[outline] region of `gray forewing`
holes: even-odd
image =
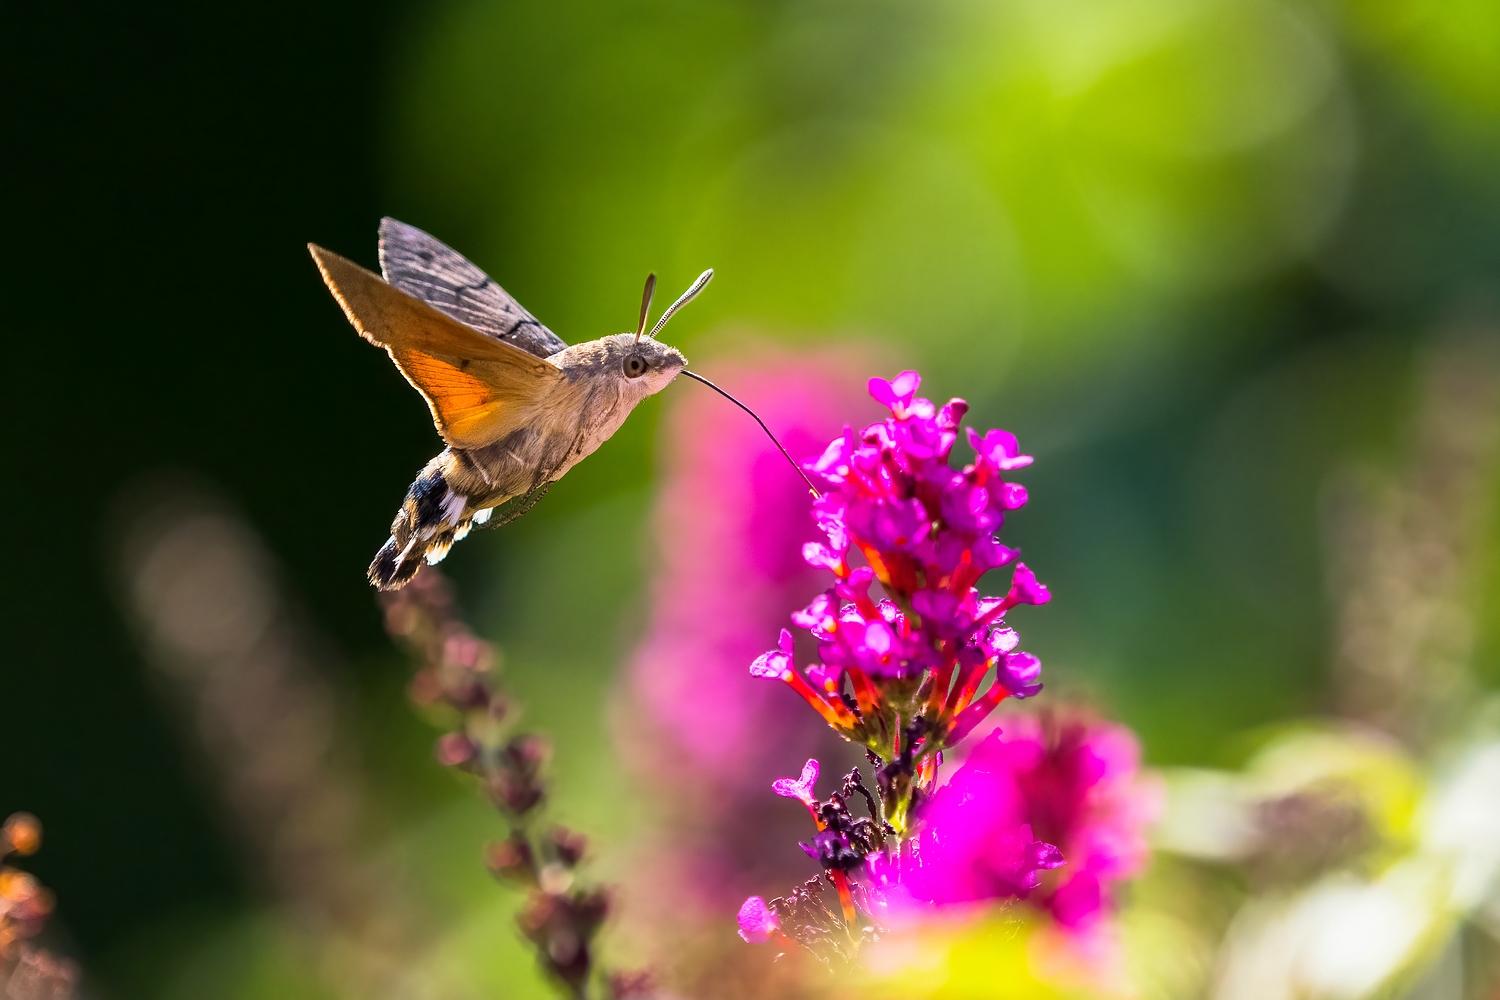
[[[471,261],[426,232],[387,216],[380,223],[379,259],[385,281],[405,292],[422,300],[455,319],[487,335],[512,343],[538,357],[546,358],[567,347],[566,343],[543,325]]]

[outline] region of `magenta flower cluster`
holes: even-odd
[[[955,469],[950,459],[968,406],[957,398],[939,407],[916,395],[920,377],[909,370],[891,381],[871,379],[868,390],[891,414],[857,434],[850,428],[803,468],[823,490],[812,507],[823,540],[803,545],[805,563],[832,572],[833,585],[790,617],[816,643],[817,661],[799,668],[791,630],[782,629],[778,648],[756,658],[750,672],[789,683],[840,734],[867,747],[875,789],[854,768],[824,800],[817,797],[818,762],[810,759],[799,777],[778,779],[772,790],[804,804],[816,833],[802,848],[820,867],[822,875],[773,900],[749,896],[738,914],[743,939],[796,944],[824,958],[849,957],[886,929],[939,906],[1023,901],[1045,918],[1047,933],[1060,934],[1088,955],[1105,955],[1113,883],[1136,873],[1146,857],[1142,832],[1152,810],[1149,783],[1138,781],[1136,744],[1129,731],[1082,714],[1014,716],[982,742],[944,785],[937,780],[943,751],[961,741],[1008,696],[1028,697],[1040,691],[1040,661],[1024,650],[1003,616],[1017,604],[1044,604],[1051,594],[997,537],[1006,515],[1027,502],[1026,489],[1006,477],[1031,463],[1008,431],[966,432],[974,461]],[[976,587],[986,571],[1014,564],[1004,597],[984,597]]]
[[[975,586],[985,572],[1014,562],[1018,554],[996,538],[1006,513],[1026,503],[1026,489],[1004,476],[1031,463],[1008,431],[966,432],[975,461],[957,470],[949,462],[968,404],[955,398],[940,407],[916,395],[921,378],[909,370],[893,380],[870,379],[870,395],[890,409],[891,416],[856,433],[848,429],[804,468],[826,488],[813,507],[825,541],[805,544],[804,560],[834,573],[835,585],[790,617],[816,639],[819,661],[800,673],[795,664],[793,635],[784,629],[777,648],[754,661],[751,674],[787,681],[840,732],[891,761],[902,752],[903,741],[920,740],[927,754],[957,742],[1007,696],[1033,696],[1040,688],[1040,661],[1018,648],[1018,635],[1003,622],[1005,612],[1019,603],[1042,604],[1051,596],[1024,564],[1016,562],[1010,589],[1004,597],[983,597]],[[990,668],[997,678],[982,696],[978,690]],[[877,580],[886,596],[877,600],[870,592]]]

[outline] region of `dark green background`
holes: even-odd
[[[27,864],[64,899],[61,917],[87,961],[153,921],[191,904],[236,905],[248,891],[171,722],[151,693],[107,582],[108,507],[123,484],[146,470],[168,466],[200,472],[221,484],[285,558],[317,618],[354,650],[382,641],[374,607],[358,578],[371,543],[431,442],[423,423],[372,430],[368,414],[399,405],[407,392],[377,352],[352,351],[303,246],[312,239],[373,258],[372,225],[384,208],[377,193],[376,118],[388,34],[402,12],[390,5],[269,2],[262,4],[26,5],[9,12],[4,48],[6,167],[4,266],[6,574],[4,588],[3,742],[0,811],[25,808],[43,817],[47,830],[44,852]]]

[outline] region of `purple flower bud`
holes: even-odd
[[[919,590],[912,595],[912,607],[922,619],[924,624],[942,637],[949,638],[963,633],[972,620],[960,610],[960,598],[949,591]]]
[[[739,935],[747,942],[753,944],[762,944],[768,941],[779,928],[779,919],[760,896],[749,896],[738,911]]]
[[[827,536],[830,549],[834,552],[841,555],[849,549],[850,542],[846,528],[844,515],[846,506],[846,499],[838,493],[828,493],[818,498],[814,504],[814,517],[819,528]]]
[[[1000,543],[991,537],[982,537],[973,542],[972,557],[975,568],[981,572],[1006,565],[1017,558],[1019,552]]]
[[[1033,655],[1024,651],[1004,653],[997,667],[998,680],[1016,697],[1022,698],[1032,697],[1043,689],[1040,681],[1041,661]]]
[[[968,403],[964,400],[956,397],[951,399],[937,411],[936,422],[939,427],[946,431],[956,431],[968,409]]]
[[[1027,489],[1019,483],[1004,482],[999,487],[997,501],[1002,510],[1015,510],[1025,505],[1028,499]]]
[[[1014,650],[1019,643],[1019,634],[1014,630],[1007,627],[996,627],[989,632],[982,644],[987,656],[998,656]]]
[[[837,691],[844,667],[822,663],[817,663],[806,667],[806,674],[811,684],[815,687],[830,691]]]
[[[956,477],[960,484],[947,490],[942,497],[941,513],[948,526],[960,531],[990,534],[999,526],[1003,516],[991,511],[992,497],[987,487],[969,484],[960,477]]]
[[[896,643],[896,637],[890,626],[884,620],[867,624],[864,631],[863,645],[868,654],[878,659],[888,656]]]
[[[852,431],[846,429],[844,436],[834,439],[817,459],[803,464],[805,469],[836,485],[845,482],[850,472]]]
[[[902,500],[893,498],[883,501],[861,499],[850,503],[846,516],[846,524],[853,535],[869,540],[877,549],[892,550],[909,550],[926,537],[931,527],[931,521],[920,500],[913,498]]]

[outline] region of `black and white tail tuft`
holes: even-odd
[[[454,542],[466,536],[475,520],[482,522],[479,514],[465,518],[466,497],[451,488],[440,470],[432,469],[423,473],[412,485],[392,525],[391,536],[378,552],[368,571],[368,580],[379,590],[398,590],[413,578],[423,562],[435,564],[444,558]]]

